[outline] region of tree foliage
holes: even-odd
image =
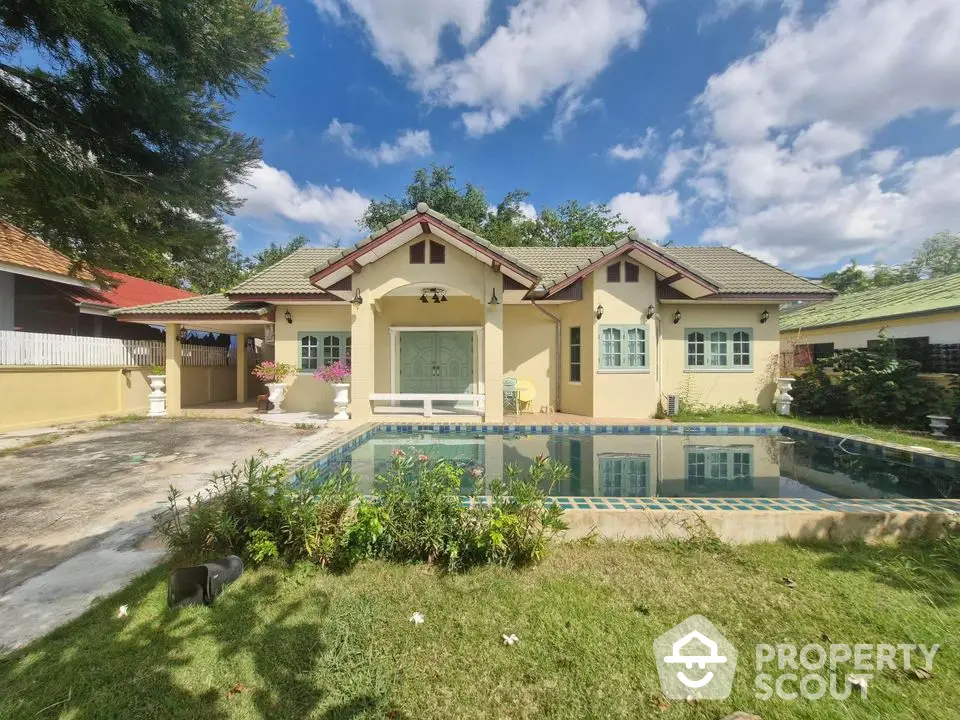
[[[873,288],[889,287],[924,279],[934,279],[960,273],[960,235],[947,232],[940,232],[929,238],[924,242],[910,261],[898,266],[876,265],[872,273],[868,273],[858,266],[855,260],[840,270],[826,274],[823,279],[823,284],[841,293],[856,292]]]
[[[623,217],[605,205],[587,205],[571,200],[554,209],[544,208],[535,219],[524,213],[524,205],[529,196],[527,191],[519,189],[509,191],[497,205],[492,205],[481,188],[469,183],[461,188],[457,186],[453,167],[433,165],[430,169],[419,168],[401,198],[388,195],[370,204],[359,222],[361,228],[371,231],[378,230],[424,201],[432,209],[449,217],[493,243],[505,247],[523,245],[548,246],[601,246],[613,243],[631,229]]]
[[[142,0],[133,3],[111,0],[17,0],[0,5],[0,216],[37,235],[62,252],[89,263],[147,276],[161,272],[164,258],[173,263],[199,258],[212,249],[223,253],[225,233],[221,218],[236,206],[228,186],[240,180],[261,157],[258,140],[230,129],[228,104],[244,89],[262,90],[266,83],[265,64],[286,46],[284,15],[267,0]]]

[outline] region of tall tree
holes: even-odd
[[[840,270],[827,273],[822,280],[824,286],[834,289],[840,293],[855,292],[868,289],[872,286],[871,278],[865,271],[857,266],[856,260],[851,260],[850,264]]]
[[[265,0],[144,0],[129,2],[105,0],[14,0],[0,4],[0,215],[75,258],[135,273],[152,268],[163,256],[177,262],[224,250],[222,216],[236,206],[228,185],[241,179],[260,158],[259,141],[230,129],[228,104],[246,87],[260,92],[266,85],[265,64],[286,47],[283,12]]]
[[[430,170],[423,168],[417,170],[401,198],[388,195],[371,203],[359,221],[360,227],[372,231],[382,228],[401,215],[415,208],[419,202],[425,202],[433,209],[449,217],[493,243],[501,246],[534,245],[548,246],[607,245],[622,237],[630,228],[629,224],[605,205],[585,205],[575,201],[568,201],[555,210],[545,209],[534,219],[523,213],[523,206],[530,193],[517,189],[507,193],[501,202],[493,207],[480,187],[468,183],[464,188],[457,187],[453,167],[433,165]]]
[[[953,274],[960,273],[960,235],[944,231],[934,235],[926,240],[919,249],[910,265],[913,272],[919,277],[938,278]]]
[[[297,235],[285,243],[271,242],[266,248],[246,260],[245,267],[247,274],[252,274],[260,271],[276,263],[307,245],[309,241],[305,235]]]

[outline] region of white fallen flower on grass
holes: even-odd
[[[519,643],[520,641],[519,637],[515,634],[505,635],[502,635],[504,645],[508,646],[512,646]]]
[[[412,616],[410,617],[410,621],[415,625],[419,625],[424,623],[426,617],[422,613],[418,611],[419,612],[414,612]]]
[[[124,618],[128,616],[128,605],[121,605],[118,610],[117,617],[120,618]]]

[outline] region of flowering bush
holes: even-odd
[[[337,361],[329,365],[322,367],[315,371],[313,377],[319,380],[330,383],[342,383],[351,373],[351,368],[348,361]]]
[[[286,381],[286,379],[296,374],[296,369],[293,365],[286,363],[279,363],[271,361],[263,361],[254,368],[253,373],[257,378],[266,383],[281,383]]]

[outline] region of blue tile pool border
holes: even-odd
[[[322,470],[343,457],[360,445],[379,434],[413,434],[427,432],[442,434],[533,434],[586,435],[590,434],[783,436],[817,441],[835,445],[842,441],[846,449],[878,457],[910,462],[918,467],[941,469],[955,468],[960,474],[960,461],[934,452],[921,452],[902,447],[784,424],[674,424],[670,425],[632,424],[534,424],[512,423],[481,424],[372,422],[356,429],[290,461],[293,471],[312,466]],[[943,512],[960,514],[960,500],[936,499],[757,498],[667,497],[561,497],[551,499],[566,510],[730,511],[819,512]],[[465,503],[486,502],[484,498],[464,498]]]

